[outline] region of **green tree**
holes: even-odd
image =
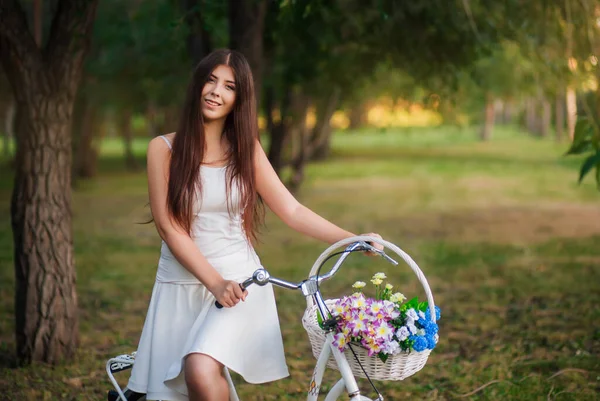
[[[98,6],[98,15],[93,34],[93,46],[85,66],[83,85],[78,104],[78,114],[74,128],[74,137],[77,145],[74,169],[83,177],[92,175],[95,170],[95,151],[91,147],[102,123],[109,122],[115,126],[124,143],[126,165],[130,168],[136,168],[137,164],[132,151],[133,130],[131,124],[133,116],[137,114],[145,115],[152,134],[159,130],[176,131],[176,122],[169,114],[176,114],[177,103],[181,101],[190,71],[190,58],[186,50],[186,40],[190,31],[179,8],[169,1],[138,2],[134,3],[123,0],[105,0]]]

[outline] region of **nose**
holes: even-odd
[[[212,87],[211,94],[217,97],[220,97],[220,93],[222,89],[221,84],[219,83],[217,83]]]

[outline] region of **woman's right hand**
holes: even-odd
[[[212,293],[220,304],[225,307],[232,307],[236,305],[240,300],[244,301],[248,293],[247,290],[242,290],[239,283],[235,281],[229,280],[223,280],[211,291]]]

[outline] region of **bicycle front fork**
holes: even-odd
[[[326,339],[321,352],[317,361],[309,387],[308,396],[307,401],[317,401],[325,369],[329,358],[332,354],[340,371],[342,378],[331,390],[324,401],[335,401],[346,390],[352,401],[366,400],[366,398],[362,397],[359,390],[358,385],[344,354],[332,344],[334,339],[331,331],[326,334]]]

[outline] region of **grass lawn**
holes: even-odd
[[[437,304],[441,307],[440,342],[422,371],[401,382],[377,383],[386,400],[596,400],[600,391],[600,198],[591,177],[578,187],[576,180],[580,160],[561,157],[567,145],[531,138],[511,129],[497,129],[490,143],[478,143],[475,132],[447,128],[341,133],[334,137],[331,159],[308,166],[306,182],[297,196],[307,206],[345,228],[357,232],[376,231],[411,255],[427,276]],[[74,361],[55,367],[38,365],[16,369],[14,358],[14,282],[9,206],[11,180],[6,174],[0,180],[0,400],[103,400],[109,385],[104,369],[106,358],[135,349],[144,320],[159,256],[159,239],[152,225],[136,224],[148,218],[145,172],[125,172],[119,141],[107,140],[102,146],[99,177],[78,184],[73,194],[73,224],[80,313],[80,348]],[[315,363],[300,319],[305,308],[300,294],[276,289],[281,324],[291,377],[264,386],[248,385],[235,376],[241,400],[303,400]],[[256,249],[271,274],[291,280],[302,280],[326,245],[296,234],[269,214],[261,245]],[[396,288],[408,296],[424,297],[424,292],[406,264],[394,269],[379,259],[357,256],[349,258],[344,272],[322,287],[328,297],[350,292],[350,285],[357,280],[367,281],[374,272],[385,271]],[[338,372],[327,372],[325,390],[337,380]],[[146,141],[139,141],[135,147],[142,160]],[[365,395],[374,396],[364,382]]]

